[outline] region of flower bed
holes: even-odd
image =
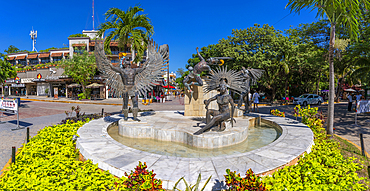
[[[263,182],[266,183],[266,187],[271,190],[368,190],[367,186],[359,182],[365,178],[361,178],[357,175],[356,171],[362,168],[359,164],[354,162],[354,158],[345,159],[341,154],[339,148],[339,144],[332,139],[328,138],[323,127],[322,120],[316,117],[317,111],[318,108],[309,108],[299,108],[299,115],[302,116],[302,122],[313,130],[315,138],[315,144],[312,149],[312,152],[301,158],[296,165],[286,167],[274,173],[270,176],[264,177]]]

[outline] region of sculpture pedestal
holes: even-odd
[[[185,89],[185,97],[184,101],[185,109],[184,116],[194,116],[205,117],[206,115],[206,111],[204,101],[205,100],[209,99],[215,96],[220,93],[218,91],[214,90],[206,94],[204,93],[203,88],[206,84],[205,80],[203,79],[202,78],[204,86],[198,86],[192,85],[190,86],[193,92],[193,96],[191,98],[191,94],[189,90]],[[233,117],[239,117],[243,116],[243,110],[238,109],[235,107],[234,113]],[[218,106],[217,101],[213,101],[209,104],[208,108],[218,110]]]
[[[191,98],[191,94],[189,90],[185,89],[185,97],[184,101],[185,109],[184,116],[206,116],[206,111],[204,101],[213,97],[218,94],[218,92],[214,90],[206,94],[204,92],[202,87],[206,85],[206,81],[202,77],[203,82],[203,86],[199,86],[193,85],[190,86],[193,92],[193,96]],[[218,106],[215,100],[209,104],[208,108],[218,110]]]

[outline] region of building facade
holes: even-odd
[[[58,61],[71,58],[76,54],[80,54],[85,51],[89,52],[89,54],[93,54],[95,47],[95,41],[98,31],[92,30],[83,30],[83,34],[87,35],[87,37],[68,37],[69,43],[69,48],[52,50],[48,52],[30,53],[24,52],[8,54],[7,56],[8,61],[17,68],[17,77],[14,79],[7,79],[4,90],[5,95],[27,96],[29,95],[46,96],[63,97],[76,98],[81,91],[81,87],[73,81],[74,80],[63,74],[65,70],[56,67]],[[91,90],[94,98],[104,99],[114,97],[120,97],[120,95],[115,95],[108,86],[105,86],[102,78],[98,75],[91,80],[91,83],[97,83],[102,85]],[[118,42],[111,41],[110,44],[111,55],[106,53],[107,57],[114,66],[118,66],[120,61],[119,53],[126,53],[131,61],[135,58],[135,54],[128,48],[125,50],[121,50],[118,46]],[[142,67],[143,62],[145,62],[147,52],[145,52],[142,61],[134,65],[133,67]],[[170,79],[172,82],[173,75],[171,72]],[[163,82],[157,85],[162,86]],[[167,78],[166,74],[163,78]]]

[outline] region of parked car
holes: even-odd
[[[293,104],[297,104],[305,106],[313,104],[315,104],[322,105],[320,104],[324,102],[324,101],[322,97],[316,94],[304,94],[296,98],[294,98]]]

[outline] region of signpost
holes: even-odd
[[[0,101],[0,112],[5,113],[13,114],[17,114],[17,128],[12,130],[16,130],[21,129],[19,125],[19,110],[18,99],[6,99],[2,98]]]

